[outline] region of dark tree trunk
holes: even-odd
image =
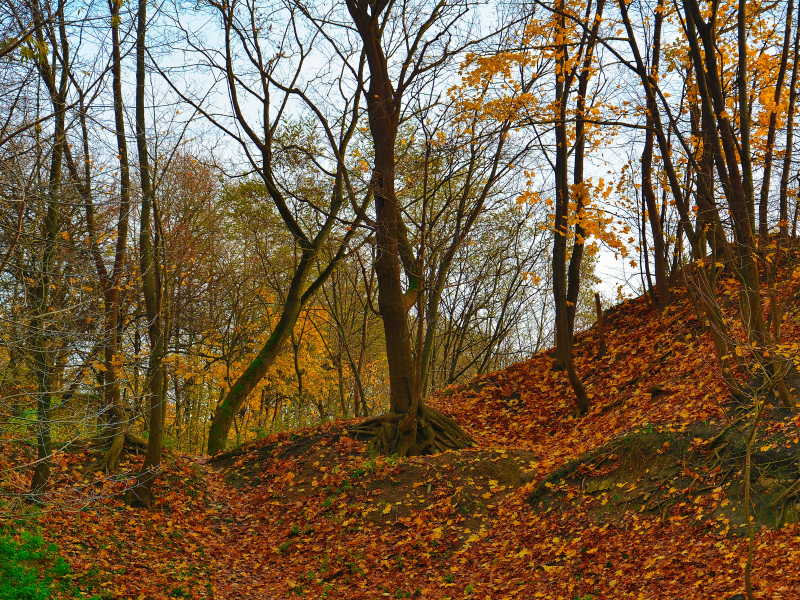
[[[597,337],[598,345],[597,358],[603,358],[607,350],[605,337],[604,316],[600,296],[597,292],[594,294],[597,323],[596,325],[597,329]]]
[[[382,43],[381,15],[387,4],[381,1],[371,4],[364,0],[347,0],[347,7],[360,36],[370,73],[367,101],[368,116],[374,152],[374,163],[371,186],[375,201],[376,252],[375,269],[378,285],[378,305],[383,322],[390,382],[390,414],[365,421],[354,430],[356,434],[372,438],[380,451],[391,454],[408,455],[437,452],[445,449],[462,447],[471,441],[454,421],[431,409],[422,402],[412,349],[408,319],[409,299],[402,287],[403,266],[400,256],[400,231],[406,231],[394,189],[395,165],[395,148],[403,90],[394,89]],[[408,273],[412,284],[418,284],[419,273]],[[436,18],[437,8],[429,18],[430,23]]]
[[[578,92],[576,104],[575,146],[573,150],[574,158],[573,179],[575,189],[579,191],[576,198],[576,215],[578,219],[575,225],[573,246],[568,269],[567,296],[567,306],[570,346],[573,340],[575,316],[579,300],[581,265],[584,253],[586,233],[585,228],[581,222],[581,218],[586,198],[583,187],[584,180],[585,149],[586,145],[585,128],[586,96],[591,75],[591,65],[600,25],[605,4],[605,0],[598,0],[594,22],[590,35],[578,80]],[[570,94],[567,88],[566,95]]]
[[[555,180],[556,193],[552,263],[555,318],[556,356],[555,369],[566,370],[576,397],[576,409],[579,414],[587,414],[589,407],[589,400],[584,387],[578,376],[573,362],[570,317],[567,290],[567,242],[569,231],[568,217],[569,213],[568,150],[566,110],[570,87],[569,78],[565,76],[567,61],[567,46],[562,46],[559,56],[559,66],[556,76],[556,105],[559,113],[555,126],[556,143]],[[559,26],[565,27],[563,15]]]
[[[131,505],[151,507],[152,489],[160,467],[163,436],[166,393],[163,361],[165,350],[164,304],[166,300],[160,273],[162,267],[158,252],[158,243],[153,240],[153,222],[155,218],[155,192],[152,185],[146,136],[145,111],[145,92],[146,0],[139,0],[137,29],[136,108],[136,135],[142,193],[140,217],[140,267],[143,284],[143,296],[148,324],[148,334],[150,342],[150,353],[147,371],[147,391],[149,398],[149,430],[145,461],[134,486],[130,491],[127,500]]]
[[[789,96],[789,104],[786,122],[787,126],[786,139],[786,145],[783,158],[783,168],[780,182],[779,199],[780,221],[780,234],[783,240],[787,240],[789,236],[788,193],[788,182],[791,168],[793,152],[794,120],[796,107],[798,80],[798,69],[800,65],[800,3],[798,3],[798,17],[795,27],[795,33],[793,57],[792,72]],[[795,209],[793,231],[793,237],[795,232],[797,218],[797,210]]]
[[[652,167],[654,144],[654,133],[655,121],[653,115],[659,109],[655,103],[648,102],[648,116],[647,120],[648,128],[645,135],[645,143],[641,161],[642,165],[642,192],[653,239],[654,265],[656,284],[656,293],[659,311],[663,311],[670,304],[670,294],[667,270],[664,235],[661,226],[661,220],[652,180]],[[651,64],[651,72],[655,76],[658,71],[661,41],[661,32],[663,20],[663,0],[659,0],[654,26],[653,53]]]
[[[794,5],[794,0],[789,0],[787,14],[781,58],[774,95],[774,108],[770,115],[768,128],[766,152],[763,162],[763,176],[760,193],[759,204],[759,235],[762,245],[767,242],[769,233],[768,224],[768,213],[769,207],[771,175],[775,140],[777,127],[777,113],[784,85],[790,49],[792,24]],[[787,126],[791,127],[790,121],[787,121]]]
[[[66,145],[65,123],[68,82],[69,49],[64,20],[63,5],[59,5],[57,16],[61,46],[62,68],[58,82],[55,71],[51,69],[46,59],[37,58],[37,67],[50,95],[54,116],[54,135],[48,179],[47,207],[42,227],[43,250],[39,264],[38,278],[33,287],[32,349],[33,367],[37,382],[37,460],[30,487],[33,501],[38,501],[46,488],[51,470],[51,415],[55,366],[53,342],[50,338],[46,316],[51,309],[54,266],[56,261],[57,239],[59,228],[59,206],[61,202],[61,186],[63,158]],[[40,46],[47,47],[42,28],[45,22],[37,2],[33,6],[34,20],[37,24],[36,41]],[[50,37],[55,40],[55,32],[51,30]]]

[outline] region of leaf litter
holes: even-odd
[[[577,335],[576,363],[593,403],[588,417],[572,417],[572,394],[565,374],[552,371],[553,355],[547,352],[464,385],[445,389],[430,404],[456,418],[477,442],[473,449],[405,459],[373,455],[365,445],[348,436],[346,421],[272,436],[254,444],[210,459],[167,452],[152,512],[125,507],[121,496],[144,457],[127,455],[121,476],[81,478],[79,469],[93,460],[90,448],[71,449],[58,455],[49,507],[35,516],[45,536],[58,543],[77,583],[92,578],[109,597],[122,598],[544,598],[565,600],[607,598],[728,598],[742,589],[741,574],[746,554],[741,501],[742,436],[747,420],[746,408],[731,402],[720,377],[710,340],[685,299],[679,299],[660,316],[640,297],[609,310],[606,317],[607,355],[598,360],[592,331]],[[756,443],[754,485],[758,531],[754,577],[756,597],[790,600],[800,597],[800,535],[798,413],[770,405]],[[2,487],[7,494],[24,488],[25,473],[13,467],[27,457],[4,443]],[[785,340],[798,339],[797,324],[790,317],[782,327]]]

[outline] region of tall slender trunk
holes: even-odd
[[[39,265],[39,275],[33,289],[32,348],[33,367],[37,382],[37,458],[30,489],[36,501],[46,488],[51,469],[51,415],[55,366],[53,341],[49,333],[50,325],[47,318],[51,308],[54,268],[56,260],[57,238],[59,227],[59,209],[62,189],[61,185],[63,157],[66,146],[66,100],[68,89],[69,47],[65,29],[63,5],[59,4],[57,18],[61,47],[62,67],[57,87],[56,72],[56,60],[50,67],[46,58],[41,56],[36,59],[39,72],[49,92],[54,114],[54,133],[46,197],[46,211],[42,226],[43,249]],[[35,20],[39,26],[36,32],[36,41],[42,47],[46,47],[42,28],[44,21],[37,1],[33,6]],[[51,31],[51,37],[55,40],[55,33]]]
[[[750,137],[750,104],[747,89],[747,47],[746,28],[747,0],[739,0],[737,17],[738,57],[737,80],[739,112],[739,125],[740,141],[738,150],[741,163],[742,177],[742,183],[745,201],[750,219],[750,229],[753,235],[756,230],[754,185],[752,167],[752,157]]]
[[[44,490],[49,479],[51,467],[51,414],[54,378],[53,347],[47,331],[49,326],[46,319],[50,306],[51,275],[55,261],[56,241],[59,225],[58,208],[60,191],[61,167],[64,139],[64,117],[62,112],[56,115],[55,142],[52,152],[49,182],[47,209],[43,225],[44,248],[40,265],[40,277],[34,289],[34,316],[32,320],[34,345],[33,357],[37,383],[37,460],[31,483],[31,493],[40,495]]]
[[[654,102],[647,102],[647,109],[648,113],[647,120],[648,128],[645,135],[645,144],[641,160],[642,164],[642,192],[648,218],[650,225],[653,242],[655,277],[656,281],[656,293],[659,310],[663,311],[670,302],[670,294],[668,282],[664,235],[661,226],[661,220],[652,180],[652,167],[654,144],[654,134],[655,120],[653,115],[658,109]],[[661,33],[663,21],[663,0],[659,0],[656,11],[653,38],[653,54],[651,64],[651,76],[656,77],[658,72],[661,41]]]
[[[591,67],[600,24],[606,0],[598,0],[593,25],[591,30],[578,80],[576,106],[575,145],[573,149],[574,160],[573,169],[573,181],[577,190],[576,205],[576,214],[578,218],[575,225],[573,246],[568,268],[567,290],[566,294],[570,345],[573,339],[575,316],[579,299],[581,268],[587,234],[581,220],[586,200],[584,185],[584,171],[586,140],[586,124],[585,120],[586,106],[586,97],[591,76]]]
[[[165,296],[161,283],[162,279],[157,272],[161,270],[158,248],[154,248],[153,240],[155,192],[152,185],[146,134],[145,111],[145,63],[147,15],[146,10],[147,0],[139,0],[137,16],[136,67],[136,136],[141,188],[140,231],[139,240],[140,268],[143,285],[143,296],[148,326],[150,349],[147,371],[147,393],[149,397],[149,424],[148,441],[144,464],[128,497],[129,504],[150,507],[152,490],[160,466],[163,435],[166,392],[163,359],[165,352],[165,344],[163,326],[163,311]]]
[[[369,305],[365,304],[363,311],[363,316],[361,332],[361,337],[359,347],[359,357],[356,370],[354,372],[357,386],[356,390],[360,399],[362,408],[362,416],[367,417],[368,413],[365,394],[361,377],[366,353],[367,329],[367,319],[369,312]]]
[[[556,75],[555,105],[558,111],[555,127],[556,150],[555,169],[555,181],[556,193],[552,263],[556,338],[556,361],[555,368],[566,369],[576,397],[577,410],[581,415],[588,412],[589,400],[584,387],[576,372],[572,355],[572,342],[567,290],[567,242],[569,230],[568,216],[569,212],[568,153],[566,110],[569,93],[569,85],[566,71],[568,62],[567,46],[563,45],[560,50]],[[559,22],[560,31],[565,31],[565,24],[563,14]],[[559,5],[563,12],[563,0]]]
[[[566,117],[566,106],[569,90],[566,81],[567,45],[560,48],[555,75],[556,79],[555,92],[556,121],[554,129],[556,146],[554,167],[555,193],[554,230],[552,260],[553,294],[554,300],[556,357],[554,369],[563,371],[567,366],[568,358],[571,354],[571,344],[567,298],[566,264],[567,244],[569,231],[568,216],[569,203],[567,130]],[[564,21],[563,15],[558,22],[563,33]],[[559,4],[559,11],[563,11],[564,5],[562,0]]]
[[[105,455],[95,466],[108,472],[114,469],[123,448],[126,425],[126,419],[120,391],[118,350],[119,340],[120,288],[125,266],[127,250],[128,220],[130,209],[130,171],[126,137],[124,108],[122,96],[120,39],[119,34],[120,4],[112,0],[109,4],[111,18],[112,40],[112,83],[113,105],[120,176],[120,203],[113,265],[110,272],[106,269],[99,245],[99,234],[95,226],[88,168],[84,168],[83,192],[90,237],[90,247],[103,291],[104,307],[104,409],[106,418],[103,436],[110,443]],[[86,163],[88,142],[84,139],[84,163]],[[68,154],[70,169],[76,171],[74,163]],[[78,180],[77,172],[72,174]]]
[[[790,48],[792,24],[794,5],[794,0],[789,0],[787,11],[786,23],[780,63],[773,100],[773,108],[770,114],[766,146],[766,151],[763,161],[763,176],[760,193],[759,204],[759,235],[762,245],[768,240],[768,217],[771,176],[774,148],[777,126],[778,111],[786,74]]]
[[[798,80],[798,69],[800,65],[800,3],[798,3],[798,18],[795,27],[795,34],[792,67],[792,72],[789,95],[789,103],[786,122],[786,145],[783,158],[783,167],[781,175],[779,195],[780,225],[780,235],[784,240],[788,239],[789,233],[788,198],[788,182],[791,168],[793,152],[794,122],[796,107]],[[795,211],[794,222],[796,226],[797,211]]]

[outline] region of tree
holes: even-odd
[[[595,50],[601,39],[600,28],[605,2],[596,3],[536,3],[543,11],[542,17],[534,10],[527,15],[524,30],[495,55],[474,58],[464,66],[470,73],[461,89],[495,89],[492,101],[481,104],[473,101],[465,106],[486,118],[510,119],[515,128],[525,126],[531,130],[552,171],[553,198],[546,201],[554,207],[552,227],[554,232],[551,271],[554,300],[556,355],[554,369],[566,371],[576,396],[576,413],[585,414],[589,408],[589,397],[576,371],[572,356],[572,344],[576,307],[580,296],[582,265],[586,240],[592,235],[603,238],[618,249],[623,249],[621,243],[606,228],[607,223],[591,206],[592,183],[584,175],[587,149],[592,150],[590,125],[602,124],[603,120],[587,114],[597,111],[597,98],[590,94],[589,85],[595,69]],[[542,82],[544,73],[552,77],[553,88],[545,87]]]
[[[145,54],[146,50],[147,0],[139,0],[137,14],[136,63],[136,134],[141,194],[139,237],[140,272],[142,279],[142,288],[150,347],[150,352],[147,373],[147,383],[150,409],[148,441],[144,464],[128,497],[129,503],[150,508],[152,489],[161,461],[162,442],[166,408],[166,373],[163,363],[166,343],[165,318],[167,294],[164,281],[163,258],[163,236],[154,233],[153,223],[157,217],[146,135],[145,110]]]
[[[209,431],[208,451],[213,454],[222,450],[235,416],[255,387],[272,365],[289,338],[301,312],[346,254],[358,231],[363,211],[349,178],[345,161],[349,144],[355,132],[360,116],[360,86],[350,96],[342,86],[342,105],[331,108],[332,116],[316,102],[308,83],[298,84],[309,70],[305,59],[325,35],[312,30],[304,40],[306,33],[295,25],[304,13],[297,7],[276,8],[270,18],[274,27],[261,27],[266,17],[254,4],[235,2],[209,3],[211,11],[221,20],[224,48],[221,55],[211,48],[197,45],[187,29],[181,30],[212,72],[223,74],[232,114],[232,123],[215,114],[198,99],[189,96],[170,83],[175,91],[204,117],[231,137],[240,147],[249,166],[261,179],[300,255],[284,297],[281,317],[262,349],[236,381],[217,409]],[[293,104],[307,113],[312,131],[305,146],[285,137],[284,116]],[[291,160],[304,165],[319,178],[320,185],[309,195],[297,179],[285,178],[291,171]],[[338,239],[338,249],[326,265],[318,265],[322,249],[332,235]],[[350,227],[343,231],[335,231],[348,204],[357,213]],[[263,108],[260,115],[250,117],[240,95],[253,100]],[[275,51],[274,57],[263,54],[262,45]],[[301,209],[312,207],[315,216],[304,214]],[[342,76],[348,75],[347,67],[343,67]],[[363,69],[363,59],[355,69]],[[369,202],[368,194],[360,203]],[[238,61],[239,50],[244,58]]]
[[[645,141],[641,159],[642,169],[641,185],[645,211],[649,220],[653,243],[654,265],[656,285],[655,289],[659,310],[663,311],[670,302],[670,293],[668,280],[666,247],[662,225],[662,217],[660,213],[654,189],[652,172],[654,143],[654,133],[655,121],[651,113],[655,113],[659,109],[656,105],[647,103],[647,129],[645,135]],[[657,78],[661,51],[661,36],[665,9],[662,0],[656,5],[653,33],[652,49],[650,63],[650,77]],[[642,240],[646,241],[646,236],[642,236]]]
[[[370,189],[375,198],[376,257],[374,263],[378,286],[378,307],[383,322],[390,382],[390,413],[362,423],[357,430],[359,434],[373,437],[375,445],[383,452],[402,456],[429,453],[466,446],[471,440],[456,422],[423,403],[421,386],[422,344],[419,340],[419,362],[415,364],[407,312],[419,299],[421,284],[421,265],[413,255],[395,187],[398,134],[405,94],[427,74],[434,73],[440,66],[459,54],[470,44],[456,38],[454,33],[468,11],[468,4],[405,5],[395,14],[392,3],[382,1],[372,4],[364,0],[347,0],[347,10],[360,38],[370,73],[366,99],[373,155]],[[395,20],[405,41],[405,54],[396,72],[388,60],[386,26]],[[403,291],[402,280],[404,272],[409,282],[408,290]]]
[[[746,6],[744,2],[738,3],[736,37],[738,52],[737,76],[738,116],[738,139],[722,92],[723,83],[714,50],[714,14],[708,23],[694,0],[685,0],[684,15],[692,59],[697,75],[699,95],[708,114],[715,115],[710,121],[717,173],[723,186],[724,196],[733,224],[733,240],[738,262],[728,261],[729,268],[736,273],[742,286],[741,309],[742,324],[748,336],[762,348],[772,344],[761,310],[761,285],[759,272],[754,213],[754,194],[750,142],[750,125],[748,99],[745,78],[747,70],[747,57]],[[776,387],[785,403],[794,403],[781,377],[776,377]],[[782,365],[768,360],[763,363],[769,365],[773,374],[782,372]],[[706,52],[701,53],[698,35]]]
[[[122,405],[120,387],[119,333],[120,297],[127,257],[128,225],[131,202],[131,186],[130,169],[125,128],[125,114],[122,95],[122,80],[119,3],[111,1],[109,5],[111,17],[112,42],[112,87],[114,122],[120,176],[119,187],[119,209],[112,266],[107,268],[101,247],[95,216],[88,138],[85,109],[80,116],[81,123],[84,172],[82,177],[70,150],[66,149],[67,165],[73,180],[81,192],[85,206],[91,253],[103,293],[104,309],[104,329],[102,346],[104,357],[103,384],[104,418],[106,422],[104,437],[110,447],[93,468],[109,472],[114,470],[123,448],[127,426],[125,410]]]
[[[53,302],[52,292],[59,232],[59,208],[62,190],[62,170],[66,141],[66,105],[69,86],[69,50],[63,6],[59,5],[56,11],[57,25],[52,24],[47,30],[48,42],[60,45],[59,60],[49,63],[42,49],[47,47],[44,30],[36,28],[36,38],[28,38],[28,48],[34,54],[37,65],[50,95],[54,116],[54,133],[46,193],[47,203],[41,231],[43,243],[39,256],[32,296],[33,315],[31,321],[33,336],[31,357],[38,385],[37,396],[37,461],[31,483],[31,493],[42,494],[50,476],[51,446],[51,413],[56,369],[54,352],[56,348],[49,334],[48,314],[51,310]],[[41,22],[45,21],[38,3],[33,6],[34,21]]]

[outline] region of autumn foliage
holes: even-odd
[[[798,598],[800,297],[798,171],[795,130],[800,72],[800,3],[733,0],[536,0],[532,3],[407,0],[161,3],[0,0],[0,561],[0,598],[338,597],[525,598]]]
[[[608,354],[599,360],[593,331],[577,336],[576,364],[594,404],[588,417],[572,418],[567,375],[553,370],[551,351],[436,395],[431,404],[457,418],[475,440],[474,448],[434,456],[403,459],[377,456],[347,435],[348,421],[280,434],[208,460],[169,451],[152,513],[126,509],[119,496],[127,481],[101,478],[81,482],[78,471],[89,458],[83,449],[57,455],[52,504],[69,510],[46,510],[33,519],[68,559],[75,582],[116,597],[260,597],[300,595],[351,598],[390,596],[444,598],[727,598],[741,589],[741,565],[747,550],[741,515],[741,451],[721,446],[714,440],[734,422],[737,409],[720,377],[709,336],[684,293],[660,316],[640,297],[606,311]],[[758,535],[754,580],[757,597],[791,598],[800,592],[797,509],[791,509],[778,529],[767,519]],[[800,443],[800,419],[776,407],[756,446],[764,458],[760,493],[766,496],[777,483],[769,464],[797,454]],[[3,459],[5,489],[24,478],[12,465],[24,457],[12,452]],[[787,271],[785,294],[800,281],[800,274]],[[789,340],[796,335],[794,322],[786,319],[784,332]],[[123,469],[134,470],[141,457],[129,455]]]

